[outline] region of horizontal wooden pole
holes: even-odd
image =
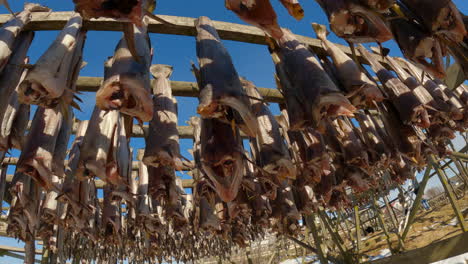
[[[171,81],[171,85],[172,91],[174,96],[195,97],[198,97],[199,91],[198,85],[194,82],[176,81]],[[77,91],[96,92],[99,88],[104,78],[98,77],[82,77],[80,76],[77,81]],[[280,91],[276,89],[258,87],[260,93],[264,99],[264,100],[268,102],[279,103],[283,102],[283,97]],[[154,80],[151,81],[154,82]]]
[[[267,45],[264,32],[258,28],[251,26],[219,21],[213,21],[213,24],[217,31],[221,39],[237,41],[248,43]],[[153,19],[149,19],[148,28],[148,33],[156,33],[176,35],[195,36],[196,32],[194,24],[196,18],[161,15],[158,16],[175,25],[163,24]],[[26,25],[25,30],[37,31],[46,30],[61,30],[74,13],[71,10],[66,12],[38,12],[32,13],[32,19],[30,23]],[[99,18],[84,21],[83,29],[98,31],[123,31],[122,26],[125,22],[109,18]],[[320,40],[306,36],[296,35],[297,39],[303,43],[310,46],[313,51],[320,55],[327,55],[321,44]],[[0,15],[0,25],[12,18],[10,14]],[[342,50],[349,55],[351,55],[351,51],[349,47],[339,44],[335,44]],[[364,63],[368,64],[366,59],[357,54],[359,60]],[[381,56],[373,55],[386,66],[388,66],[386,62],[381,61]]]
[[[192,188],[194,183],[194,180],[192,179],[182,179],[182,184],[183,188]],[[100,189],[103,188],[106,183],[103,181],[99,179],[96,179],[95,182],[96,188]],[[9,184],[12,180],[14,175],[10,174],[8,174],[6,178],[6,180]]]
[[[390,263],[408,264],[431,263],[449,258],[468,252],[468,248],[466,242],[468,239],[468,231],[461,234],[429,245],[425,247],[420,248],[408,251],[400,254],[366,263],[379,264],[392,264]]]
[[[3,245],[0,245],[0,250],[3,250],[11,252],[20,253],[25,253],[25,252],[24,248],[15,247]],[[40,255],[41,253],[42,255],[42,251],[40,250],[36,250],[36,254]]]

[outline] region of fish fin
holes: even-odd
[[[289,14],[297,20],[299,21],[300,20],[304,17],[304,11],[302,7],[298,2],[294,3],[291,3],[291,1],[286,0],[282,0],[280,1],[283,5],[288,11]]]
[[[132,57],[139,63],[143,62],[142,61],[136,49],[134,35],[135,34],[134,29],[134,25],[130,23],[126,23],[128,24],[123,25],[123,29],[124,35],[125,40],[130,53],[131,53]]]
[[[312,23],[312,26],[317,36],[317,38],[322,39],[320,40],[325,40],[327,36],[330,33],[327,30],[326,26],[321,24],[316,23]]]
[[[2,2],[3,4],[10,13],[14,16],[16,16],[15,14],[10,7],[10,6],[7,0],[3,0]]]
[[[87,66],[88,63],[84,61],[82,61],[80,66],[80,70],[84,68],[86,66]]]

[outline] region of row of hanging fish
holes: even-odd
[[[468,18],[460,12],[451,0],[436,1],[428,0],[316,0],[326,14],[330,23],[331,30],[338,36],[351,43],[375,42],[380,43],[395,39],[405,57],[432,75],[438,78],[443,78],[447,75],[444,67],[443,58],[450,53],[461,67],[466,80],[468,76],[468,41],[467,28]],[[261,0],[243,1],[229,0],[225,2],[227,8],[235,13],[244,21],[262,29],[269,35],[278,40],[286,37],[278,24],[276,14],[269,0]],[[297,19],[303,18],[304,12],[297,1],[281,1]]]
[[[29,257],[34,250],[33,237],[41,237],[49,248],[63,258],[78,257],[82,259],[130,259],[137,262],[173,257],[180,260],[196,259],[211,255],[226,255],[234,245],[242,247],[270,230],[293,236],[300,231],[299,219],[321,206],[336,208],[348,206],[350,194],[358,199],[367,193],[388,189],[414,176],[414,172],[425,164],[427,154],[447,154],[446,141],[454,136],[454,131],[466,131],[468,89],[463,84],[452,92],[445,84],[406,61],[387,56],[383,59],[393,71],[387,69],[361,45],[358,50],[369,62],[379,81],[328,40],[323,25],[313,25],[329,56],[317,56],[288,30],[281,29],[282,38],[269,40],[269,51],[275,64],[277,85],[284,96],[280,116],[274,116],[253,83],[239,76],[211,21],[205,16],[196,20],[198,66],[192,65],[200,90],[197,112],[201,116],[190,119],[194,135],[193,162],[181,157],[177,127],[177,104],[170,87],[171,66],[151,65],[152,51],[145,25],[133,25],[132,41],[138,54],[131,53],[127,35],[118,43],[113,56],[105,62],[104,80],[96,95],[96,106],[89,121],[82,121],[73,129],[73,106],[77,107],[76,80],[83,65],[82,56],[86,35],[80,15],[74,15],[49,48],[34,65],[28,65],[26,53],[33,37],[32,33],[18,31],[0,78],[9,78],[1,92],[6,104],[0,104],[2,151],[14,148],[22,150],[10,189],[9,233],[27,242]],[[150,122],[145,134],[146,147],[135,167],[132,161],[133,154],[129,144],[134,118],[140,122]],[[194,179],[193,195],[186,195],[175,171],[187,169]],[[39,105],[28,130],[29,104]],[[100,179],[105,183],[101,200],[95,180]],[[68,153],[66,148],[73,130],[76,135]],[[249,147],[244,149],[243,135],[249,139]],[[156,80],[151,87],[150,75]]]

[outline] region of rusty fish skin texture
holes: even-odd
[[[430,122],[429,117],[424,105],[416,95],[402,82],[389,71],[384,68],[370,53],[364,46],[360,45],[358,48],[362,55],[369,60],[370,63],[373,70],[386,89],[395,108],[399,111],[399,115],[402,121],[406,124],[414,124],[423,128],[426,128],[430,126]]]
[[[251,108],[256,117],[258,124],[259,132],[256,138],[256,143],[258,144],[260,160],[264,171],[280,178],[289,178],[294,179],[296,174],[296,170],[291,160],[291,158],[279,131],[280,127],[278,123],[266,104],[262,102],[264,100],[253,83],[245,79],[240,79],[251,103]]]
[[[0,75],[0,120],[6,118],[12,118],[5,116],[9,103],[10,98],[15,92],[17,95],[18,98],[18,86],[25,77],[26,70],[19,65],[23,64],[29,61],[27,57],[27,53],[34,36],[34,32],[22,32],[18,37],[18,43],[16,43],[11,56],[8,63],[5,67],[3,71]]]
[[[146,138],[146,144],[145,153],[142,161],[149,166],[157,166],[160,164],[166,166],[170,166],[178,170],[182,170],[182,164],[179,143],[179,136],[177,128],[178,114],[176,97],[173,97],[169,78],[172,73],[172,67],[165,65],[153,65],[150,70],[155,78],[155,82],[153,88],[154,97],[153,98],[154,114],[149,126],[148,134]]]
[[[99,89],[96,94],[96,105],[103,110],[116,110],[134,117],[143,122],[150,121],[153,115],[153,104],[151,95],[150,74],[149,70],[152,56],[146,26],[138,27],[133,25],[134,31],[134,39],[140,61],[137,61],[132,55],[128,47],[127,39],[122,38],[115,49],[114,56],[107,62],[111,65],[108,71],[108,75]]]
[[[409,22],[404,19],[399,18],[390,20],[390,25],[396,41],[405,57],[436,77],[441,78],[445,78],[445,72],[443,64],[441,45],[439,41],[431,35],[423,31],[418,25]]]
[[[277,50],[273,52],[280,62],[276,65],[280,67],[285,76],[278,76],[288,79],[289,87],[281,87],[292,89],[291,93],[285,92],[286,96],[295,96],[296,102],[301,106],[295,106],[287,103],[288,110],[291,124],[291,129],[303,129],[307,124],[318,127],[325,116],[334,117],[343,115],[351,117],[356,109],[349,101],[339,90],[324,70],[313,54],[301,43],[295,37],[290,30],[284,30],[284,35],[277,44]],[[304,113],[302,117],[295,117],[297,121],[292,118],[293,115],[297,116],[299,113],[292,113],[290,107],[300,107]]]
[[[392,33],[383,19],[379,15],[365,7],[354,1],[340,0],[317,0],[327,15],[330,25],[331,30],[338,36],[347,40],[348,41],[357,43],[370,42],[378,42],[383,43],[393,38]]]
[[[431,0],[402,0],[401,2],[415,14],[417,19],[423,24],[428,31],[438,35],[442,35],[446,37],[450,40],[456,43],[460,43],[466,37],[467,33],[462,16],[460,12],[451,0],[429,1]]]
[[[226,202],[232,201],[237,195],[241,184],[244,171],[244,166],[242,152],[242,146],[240,138],[240,134],[238,130],[233,130],[231,125],[221,122],[216,119],[201,119],[201,148],[200,152],[201,158],[201,163],[203,170],[211,181],[212,181],[216,191],[221,199]]]
[[[236,15],[244,21],[257,27],[263,30],[275,39],[279,39],[282,35],[281,29],[277,21],[277,15],[270,2],[270,0],[225,0],[225,7],[229,10],[233,11]],[[290,4],[291,0],[283,0],[286,4]],[[290,8],[295,8],[292,4]]]
[[[327,40],[326,35],[326,26],[313,23],[312,25],[316,33],[318,38],[322,41],[322,45],[333,60],[338,78],[350,95],[356,94],[349,99],[356,107],[360,108],[373,107],[375,102],[379,102],[383,100],[384,96],[375,83],[368,78],[365,73],[363,73],[357,64],[339,48],[333,43]]]
[[[200,17],[195,22],[195,26],[197,30],[197,35],[196,50],[200,69],[193,68],[196,77],[200,87],[199,102],[196,112],[204,118],[215,118],[226,119],[226,110],[231,109],[235,110],[234,116],[240,116],[241,120],[234,119],[238,123],[242,122],[246,125],[241,127],[246,134],[255,137],[258,130],[254,115],[249,108],[249,101],[244,91],[238,75],[231,58],[228,52],[221,42],[218,34],[211,21],[208,17]]]
[[[388,11],[389,8],[396,3],[396,0],[359,0],[360,3],[365,6],[373,10],[380,12],[384,12]]]
[[[81,16],[75,14],[70,19],[56,39],[43,55],[37,61],[28,72],[27,76],[22,82],[19,89],[20,103],[35,104],[44,107],[52,108],[58,105],[61,96],[65,94],[68,80],[74,66],[72,62],[76,55],[76,51],[81,51],[85,36],[81,28],[83,22]]]
[[[17,170],[30,176],[42,187],[47,190],[57,190],[57,186],[53,184],[52,179],[53,173],[52,169],[53,163],[53,157],[57,139],[63,120],[63,116],[61,112],[56,109],[46,108],[39,107],[35,114],[29,134],[19,160]]]

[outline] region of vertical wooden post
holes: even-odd
[[[305,216],[305,220],[307,227],[311,230],[314,241],[315,246],[317,249],[318,256],[320,261],[320,263],[328,263],[325,257],[324,253],[322,249],[322,242],[317,230],[317,227],[315,223],[315,215],[308,215],[310,216]]]
[[[432,165],[435,169],[440,180],[448,196],[450,202],[458,220],[460,226],[463,232],[467,232],[468,230],[466,224],[465,224],[463,215],[458,205],[454,194],[450,188],[445,174],[443,170],[440,167],[433,155],[430,155],[429,158]]]
[[[374,209],[377,219],[385,235],[389,250],[393,253],[393,248],[390,240],[390,236],[385,224],[385,222],[382,216],[381,212],[374,195],[371,195],[372,201],[372,205]]]
[[[0,214],[2,209],[4,196],[6,187],[6,177],[8,166],[9,165],[2,165],[0,168]]]
[[[361,239],[361,230],[359,212],[359,207],[360,206],[356,205],[354,207],[355,220],[356,232],[356,252],[358,264],[360,261],[360,257]]]
[[[42,253],[41,264],[49,264],[50,250],[46,247],[48,246],[44,244],[43,247]]]
[[[404,241],[407,235],[416,215],[420,207],[421,202],[425,191],[426,186],[430,178],[430,173],[432,169],[432,165],[430,163],[426,168],[425,174],[424,175],[420,183],[419,184],[419,188],[414,201],[412,209],[411,209],[408,221],[401,236],[402,240]]]
[[[35,262],[35,244],[34,235],[33,235],[29,233],[25,236],[27,236],[25,243],[25,256],[24,263],[27,264],[34,264]]]
[[[397,231],[398,229],[397,219],[395,213],[392,208],[386,195],[384,195],[382,196],[384,201],[392,223],[393,226]]]
[[[348,254],[341,241],[341,239],[338,234],[335,233],[332,229],[330,225],[327,220],[327,218],[325,214],[322,210],[319,210],[319,215],[322,221],[331,237],[334,243],[338,248],[345,261],[345,262],[349,262],[349,259]]]

